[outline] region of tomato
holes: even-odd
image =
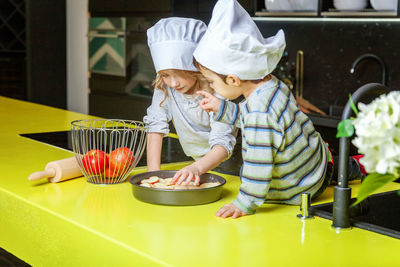
[[[109,161],[106,153],[100,150],[95,150],[95,149],[87,152],[82,159],[82,162],[85,169],[89,174],[96,175],[103,173],[106,168],[108,167]]]
[[[127,169],[130,168],[134,161],[134,156],[132,152],[129,148],[125,147],[121,147],[112,151],[109,155],[109,160],[110,168],[117,170],[122,173],[123,172]]]

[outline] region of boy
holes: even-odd
[[[231,100],[243,95],[246,99],[238,105],[229,101],[223,101],[206,92],[200,92],[204,97],[200,106],[207,111],[212,111],[216,120],[231,124],[241,128],[242,134],[242,149],[243,163],[240,176],[242,182],[239,194],[232,204],[225,205],[217,212],[216,216],[237,218],[254,212],[264,201],[300,205],[300,194],[307,191],[314,197],[321,193],[331,181],[333,165],[327,163],[331,157],[326,145],[308,117],[299,110],[295,99],[286,85],[270,74],[276,66],[285,47],[284,33],[281,29],[275,36],[265,39],[247,12],[234,0],[219,0],[216,4],[207,30],[194,53],[195,64],[210,83],[211,87],[220,95]]]

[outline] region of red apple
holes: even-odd
[[[82,159],[82,162],[85,169],[89,174],[96,175],[103,173],[105,168],[107,168],[109,163],[108,162],[108,158],[105,152],[98,150],[94,149],[87,152]]]
[[[109,159],[110,169],[112,168],[112,169],[116,170],[121,173],[130,168],[134,161],[134,157],[133,153],[129,148],[125,147],[121,147],[112,151],[109,155]]]

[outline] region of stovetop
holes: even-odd
[[[73,151],[72,146],[71,131],[59,131],[55,132],[33,133],[20,134],[20,136],[25,137],[41,142],[55,146],[61,148],[68,150]],[[179,162],[190,161],[193,159],[186,156],[183,151],[177,139],[169,137],[165,137],[163,141],[162,157],[163,163],[174,163]],[[146,153],[145,151],[137,166],[146,166]]]
[[[51,145],[68,150],[73,151],[72,146],[71,131],[55,131],[57,132],[28,133],[20,134],[20,136],[28,138]],[[185,155],[181,146],[178,139],[170,137],[165,137],[163,140],[162,153],[161,158],[163,164],[170,163],[174,163],[188,161],[192,161],[193,159]],[[217,167],[213,170],[215,171],[227,174],[238,175],[242,161],[240,153],[233,153],[230,159],[222,163]],[[147,165],[146,158],[146,150],[144,153],[137,166],[142,167]],[[238,146],[236,144],[236,149]]]

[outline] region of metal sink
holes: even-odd
[[[398,195],[397,190],[388,192],[372,195],[354,208],[350,210],[350,220],[352,225],[359,228],[400,239],[400,195]],[[312,206],[310,209],[311,213],[326,219],[332,220],[333,202]],[[351,200],[355,202],[355,199]]]

